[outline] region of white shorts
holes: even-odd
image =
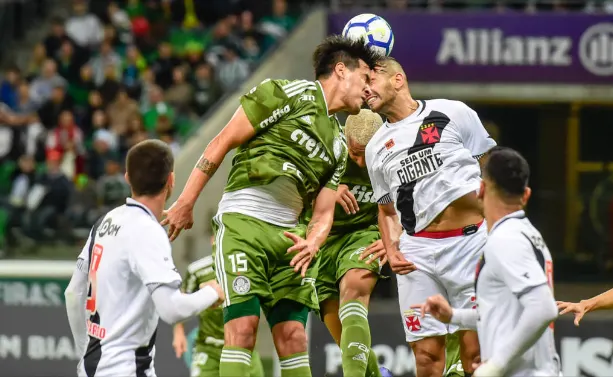
[[[448,325],[440,322],[428,314],[425,318],[421,318],[419,310],[411,309],[411,306],[425,302],[428,297],[439,294],[446,298],[453,308],[473,308],[476,304],[474,281],[477,265],[486,241],[487,227],[484,221],[476,232],[472,234],[438,238],[431,238],[410,236],[403,232],[400,241],[400,251],[404,254],[405,258],[416,265],[417,270],[406,275],[397,275],[398,292],[400,309],[407,342],[414,342],[428,337],[441,336],[463,330],[454,325]]]

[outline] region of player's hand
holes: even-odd
[[[187,339],[184,331],[183,326],[175,326],[173,333],[173,339],[172,346],[175,352],[176,357],[179,358],[187,351]]]
[[[191,229],[193,225],[193,204],[182,200],[179,198],[169,209],[163,212],[163,219],[160,224],[164,226],[168,225],[168,234],[170,241],[174,241],[179,235],[183,229]]]
[[[211,280],[200,284],[200,289],[202,289],[208,286],[211,286],[217,292],[218,296],[219,297],[217,302],[212,306],[213,308],[219,306],[225,299],[224,291],[223,291],[222,287],[218,284],[216,280]]]
[[[370,264],[378,259],[381,267],[387,262],[387,256],[385,247],[382,240],[377,240],[367,247],[360,255],[359,260],[363,260],[369,257],[365,263]]]
[[[443,323],[449,323],[452,317],[453,311],[450,305],[447,301],[441,294],[429,297],[424,303],[410,306],[413,309],[419,309],[421,313],[421,318],[425,317],[426,314],[430,314],[439,321]]]
[[[579,326],[579,324],[583,317],[587,313],[587,309],[584,301],[577,303],[557,301],[557,306],[560,311],[559,315],[563,315],[569,313],[574,313],[575,317],[574,322],[575,326]]]
[[[387,258],[388,256],[388,261],[393,272],[400,275],[405,275],[416,270],[416,266],[411,262],[406,260],[403,254],[398,251],[388,253]]]
[[[359,209],[358,203],[353,193],[349,189],[347,185],[342,184],[338,186],[337,191],[336,202],[341,205],[341,206],[347,214],[355,214]]]
[[[287,253],[292,253],[297,252],[290,262],[290,266],[294,267],[294,272],[300,272],[302,277],[306,277],[306,273],[309,266],[319,249],[310,242],[302,238],[295,234],[288,232],[284,232],[284,235],[294,242],[293,246],[287,249]]]

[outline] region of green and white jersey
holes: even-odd
[[[319,82],[300,80],[295,81],[267,79],[240,98],[242,107],[256,131],[255,137],[239,147],[234,157],[224,196],[220,205],[220,212],[238,212],[280,225],[295,225],[304,207],[308,208],[322,187],[336,189],[344,172],[347,156],[347,148],[338,118],[329,115],[325,97]],[[285,221],[271,221],[266,214],[283,213],[283,207],[291,207],[287,216],[294,217]],[[265,203],[273,201],[274,207]]]
[[[224,341],[224,333],[223,310],[220,305],[219,307],[208,309],[202,312],[199,317],[199,324],[198,333],[195,341],[195,345],[210,345],[223,347]],[[193,293],[197,291],[202,283],[215,279],[215,273],[213,269],[213,260],[212,256],[207,256],[190,264],[187,270],[187,274],[182,284],[182,288],[185,293]]]

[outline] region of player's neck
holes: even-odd
[[[520,204],[512,204],[498,203],[495,205],[490,205],[485,207],[488,209],[484,209],[484,216],[487,223],[488,229],[488,233],[497,221],[501,219],[510,214],[518,211],[524,209]]]
[[[158,221],[161,220],[163,211],[164,211],[165,201],[164,199],[166,195],[165,191],[163,194],[154,197],[146,196],[132,196],[132,199],[138,202],[143,205],[151,211]]]
[[[409,92],[400,92],[389,108],[385,110],[385,116],[390,123],[395,123],[400,121],[408,117],[412,114],[419,109],[419,103],[413,99]]]

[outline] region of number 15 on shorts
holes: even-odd
[[[245,272],[248,270],[247,257],[245,253],[239,252],[241,253],[235,253],[231,255],[228,256],[229,259],[231,263],[232,269],[232,273],[236,273]]]

